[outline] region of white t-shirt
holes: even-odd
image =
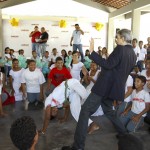
[[[140,51],[138,59],[140,61],[144,61],[145,57],[146,54],[147,56],[147,50],[145,48],[141,48],[143,49],[140,49]]]
[[[58,106],[64,103],[65,99],[65,81],[63,81],[60,85],[56,87],[52,93],[46,98],[45,103],[45,109],[48,105],[49,106],[53,107]],[[72,93],[76,92],[82,99],[86,99],[87,97],[87,93],[85,89],[78,80],[74,79],[69,79],[67,82],[68,86],[67,91],[67,99]],[[71,102],[71,99],[70,100]]]
[[[50,61],[51,59],[54,64],[56,62],[56,58],[60,56],[58,54],[54,55],[52,54],[50,57]]]
[[[107,59],[106,55],[104,54],[103,53],[102,58]]]
[[[82,36],[81,31],[75,30],[74,30],[72,35],[73,39],[73,44],[82,44],[81,39],[82,41],[81,36],[82,38],[81,34]]]
[[[10,54],[5,54],[5,59],[7,61],[7,58],[11,58]],[[11,66],[9,63],[5,63],[6,66]],[[6,58],[6,57],[8,57]]]
[[[47,58],[44,56],[42,60],[42,62],[49,63],[51,60],[50,56]]]
[[[133,49],[136,55],[140,53],[140,48],[137,46],[134,48]]]
[[[150,82],[150,77],[147,76],[146,73],[147,70],[143,70],[141,73],[141,75],[145,76],[147,81],[145,85],[144,86],[144,90],[148,92],[149,94],[150,90],[147,86],[147,83]]]
[[[86,90],[90,93],[92,88],[94,85],[94,84],[91,80],[90,83],[86,88]],[[100,72],[100,70],[97,70],[97,71],[94,76],[91,77],[96,81]],[[89,75],[90,73],[92,71],[89,71]]]
[[[127,92],[128,88],[128,87],[132,87],[133,85],[133,78],[129,75],[127,79],[125,89],[125,94]],[[130,102],[131,100],[131,95],[129,96],[125,99],[124,98],[124,102]]]
[[[72,78],[74,78],[78,80],[80,80],[80,71],[83,69],[81,68],[85,65],[81,62],[80,62],[76,64],[72,64],[72,67],[70,72],[72,76]]]
[[[144,90],[142,90],[137,93],[135,89],[132,94],[132,106],[131,111],[135,113],[136,114],[138,114],[142,112],[146,107],[146,103],[150,103],[150,97],[149,93]],[[141,116],[145,117],[147,115],[145,114]]]
[[[20,88],[21,84],[21,79],[22,75],[25,70],[23,67],[21,70],[17,71],[10,70],[9,75],[12,76],[13,80],[13,87],[16,88]]]
[[[35,57],[37,58],[31,57],[32,60],[37,61],[35,60],[40,60],[40,57],[39,56]]]
[[[141,48],[143,49],[140,49],[140,53],[142,53],[146,55],[147,55],[147,50],[145,48]]]
[[[40,85],[44,83],[45,81],[45,79],[42,73],[39,69],[36,68],[34,72],[33,70],[32,72],[27,68],[22,75],[21,79],[21,83],[26,83],[27,91],[29,93],[40,93]]]

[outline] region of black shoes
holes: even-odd
[[[116,136],[117,139],[119,139],[123,137],[127,134],[129,133],[118,133]]]
[[[71,147],[69,146],[64,146],[60,149],[63,150],[76,150]]]

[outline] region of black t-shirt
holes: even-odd
[[[40,37],[40,39],[45,40],[43,39],[48,39],[49,36],[47,32],[43,32]],[[46,43],[47,41],[43,42],[40,43]]]

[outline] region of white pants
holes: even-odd
[[[72,115],[77,122],[78,122],[79,117],[81,109],[81,100],[79,95],[75,92],[74,92],[72,93],[71,93],[69,97],[70,103],[70,110]],[[90,125],[93,121],[90,119],[89,120],[88,125]]]

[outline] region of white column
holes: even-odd
[[[112,17],[110,20],[109,18],[108,27],[108,52],[109,54],[113,51],[114,47],[114,37],[115,33],[114,29],[115,31],[114,26],[114,20]]]
[[[141,12],[138,8],[137,10],[132,10],[132,17],[131,30],[132,30],[133,38],[137,38],[139,41],[140,31],[140,22]]]
[[[2,31],[2,10],[0,8],[0,51],[3,55],[3,44]]]

